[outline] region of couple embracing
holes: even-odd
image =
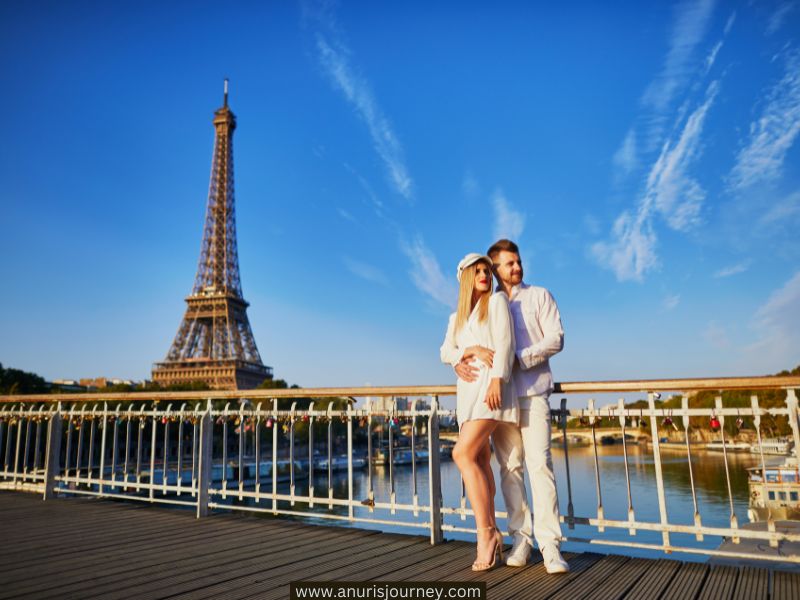
[[[567,573],[568,568],[559,551],[561,535],[556,489],[550,452],[550,419],[549,396],[554,387],[548,359],[563,348],[563,331],[557,305],[548,290],[522,283],[523,270],[518,247],[511,241],[503,239],[491,246],[486,255],[470,253],[457,266],[457,277],[460,284],[457,310],[450,318],[441,353],[442,361],[453,366],[457,375],[457,415],[460,431],[453,458],[461,472],[477,526],[477,557],[471,568],[477,572],[495,567],[497,555],[502,559],[503,540],[495,521],[494,499],[496,488],[490,464],[490,439],[500,466],[501,486],[508,514],[508,528],[515,541],[505,564],[518,567],[526,565],[532,547],[532,532],[542,553],[544,565],[548,573]],[[533,518],[529,507],[524,482],[525,468],[530,479],[533,498]],[[498,281],[497,289],[493,285],[493,273]]]

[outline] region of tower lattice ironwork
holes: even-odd
[[[186,299],[187,309],[165,360],[153,366],[153,380],[163,385],[181,383],[204,382],[214,389],[249,389],[272,377],[271,369],[263,364],[246,314],[248,304],[242,296],[238,259],[235,217],[232,137],[237,120],[228,106],[227,80],[225,80],[224,105],[214,114],[215,141],[205,223],[198,268],[192,292]]]

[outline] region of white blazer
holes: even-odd
[[[457,379],[457,418],[460,425],[469,420],[486,419],[518,423],[518,405],[512,375],[515,356],[514,330],[509,309],[508,297],[502,292],[496,292],[489,298],[488,317],[483,323],[478,320],[477,304],[466,324],[456,333],[455,328],[455,312],[450,317],[444,342],[440,349],[440,355],[443,362],[454,366],[459,363],[467,347],[479,345],[492,349],[495,353],[491,370],[483,361],[476,358],[471,359],[471,365],[480,369],[476,381],[468,382]],[[502,407],[497,410],[490,410],[485,402],[486,395],[490,380],[498,377],[502,379]]]

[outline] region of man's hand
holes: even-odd
[[[466,382],[472,382],[477,380],[477,376],[479,369],[471,365],[466,359],[462,359],[454,368],[455,371],[458,377]]]
[[[501,378],[492,378],[488,387],[485,399],[486,404],[490,410],[497,410],[501,408],[502,404]]]

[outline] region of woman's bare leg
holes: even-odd
[[[469,502],[475,515],[476,527],[478,531],[478,555],[476,563],[492,563],[495,546],[494,490],[494,482],[490,469],[488,473],[479,459],[485,460],[490,436],[498,422],[490,420],[475,420],[466,422],[461,428],[452,456],[462,474]]]
[[[496,492],[496,488],[494,475],[491,469],[491,448],[488,442],[481,451],[478,456],[478,463],[483,471],[489,486],[489,492],[488,494],[490,502],[489,511],[493,519],[493,523],[496,528],[496,521],[494,520],[495,508],[494,500]]]

